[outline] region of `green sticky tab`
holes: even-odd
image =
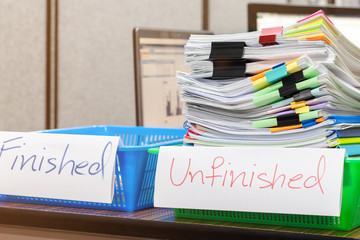
[[[268,118],[270,119],[265,119],[257,120],[253,121],[252,124],[253,128],[266,128],[270,127],[277,126],[277,119],[275,118]]]
[[[269,71],[265,73],[266,78],[266,82],[270,83],[274,83],[279,81],[281,79],[287,76],[287,70],[286,65],[282,65],[282,66],[276,68]]]
[[[265,88],[254,93],[253,96],[260,96],[276,90],[277,90],[283,86],[283,84],[280,80],[280,82],[278,82]]]
[[[314,77],[300,82],[298,83],[296,83],[296,87],[298,91],[300,91],[306,89],[311,89],[319,87],[321,84],[319,82],[317,77]]]
[[[319,74],[316,70],[314,66],[311,66],[303,70],[303,74],[306,79],[312,78],[318,76]]]
[[[284,37],[288,37],[297,35],[306,33],[310,33],[320,31],[322,28],[322,26],[317,25],[313,26],[304,28],[301,28],[293,30],[287,31],[284,35]]]
[[[305,113],[299,114],[299,118],[300,122],[307,120],[319,118],[320,117],[319,115],[319,111],[317,110],[313,111],[312,111]]]
[[[258,107],[261,107],[278,101],[284,99],[280,96],[279,91],[275,91],[262,95],[258,96],[254,96],[253,99],[253,104]]]

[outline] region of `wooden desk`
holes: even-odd
[[[111,211],[57,207],[38,205],[15,203],[0,202],[0,224],[24,227],[33,227],[43,229],[53,229],[86,233],[107,234],[117,236],[125,236],[149,238],[162,239],[270,239],[360,239],[360,227],[351,231],[339,231],[315,229],[263,225],[239,223],[230,223],[224,222],[176,218],[172,209],[151,208],[132,213]]]

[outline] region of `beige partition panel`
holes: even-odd
[[[59,4],[58,81],[58,127],[68,127],[98,124],[114,125],[135,125],[136,123],[132,37],[132,29],[136,26],[166,29],[195,30],[201,30],[202,18],[202,0],[138,0],[134,1],[114,0],[60,0]]]
[[[209,0],[209,30],[217,34],[237,33],[242,32],[247,32],[248,25],[247,21],[247,7],[248,3],[269,3],[286,4],[288,0],[266,0],[268,1],[260,0],[220,0],[222,1],[214,0]]]
[[[46,96],[45,90],[46,82],[46,0],[18,0],[14,1],[6,0],[0,0],[0,114],[0,130],[25,131],[39,130],[45,128],[45,112]]]

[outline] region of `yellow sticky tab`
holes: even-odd
[[[306,113],[310,111],[309,106],[303,106],[305,107],[296,108],[295,110],[296,114]]]
[[[328,30],[334,31],[332,32],[336,35],[338,35],[338,32],[336,31],[335,30],[332,26],[328,24],[326,20],[321,18],[322,19],[317,20],[306,25],[304,25],[304,27],[315,26],[321,26],[321,25]]]
[[[290,37],[294,36],[296,37],[307,34],[312,34],[312,33],[321,31],[323,27],[321,26],[313,26],[315,27],[310,27],[302,29],[299,29],[295,31],[292,33],[287,33],[287,34],[283,36],[286,37]]]
[[[253,82],[253,86],[258,89],[259,89],[259,90],[264,88],[272,84],[269,84],[271,83],[266,82],[266,77],[267,76],[263,77]]]
[[[338,35],[340,35],[339,34],[332,24],[328,24],[328,23],[325,19],[321,18],[316,20],[315,20],[305,24],[297,27],[294,29],[286,31],[283,35],[284,37],[288,37],[292,36],[294,37],[298,37],[316,32],[323,31],[325,30],[331,34]]]
[[[302,28],[315,27],[313,26],[323,25],[327,25],[325,21],[323,19],[319,19],[314,21],[313,21],[306,24],[302,26]]]
[[[298,58],[295,59],[284,64],[287,65],[288,65],[298,61]]]
[[[295,37],[303,34],[307,34],[316,31],[320,31],[318,30],[322,28],[322,26],[327,25],[322,19],[317,19],[319,20],[312,21],[308,23],[301,26],[299,26],[294,29],[286,31],[283,35],[286,37],[295,36]]]
[[[286,66],[288,74],[290,74],[303,70],[297,65],[297,61],[296,61],[294,62],[293,62],[289,64]]]
[[[337,147],[335,146],[339,145],[339,143],[337,139],[333,139],[335,140],[332,140],[328,142],[330,148],[331,147]]]
[[[295,102],[291,102],[291,109],[294,109],[304,107],[306,106],[305,100],[301,101]]]

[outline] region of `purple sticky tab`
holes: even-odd
[[[296,114],[296,111],[294,110],[287,110],[289,111],[285,111],[277,113],[276,114],[277,118],[279,116],[282,116],[292,114]]]
[[[332,22],[322,10],[320,10],[310,15],[305,18],[298,21],[296,22],[299,23],[303,21],[313,17],[317,15],[323,15],[333,26],[334,24]]]

